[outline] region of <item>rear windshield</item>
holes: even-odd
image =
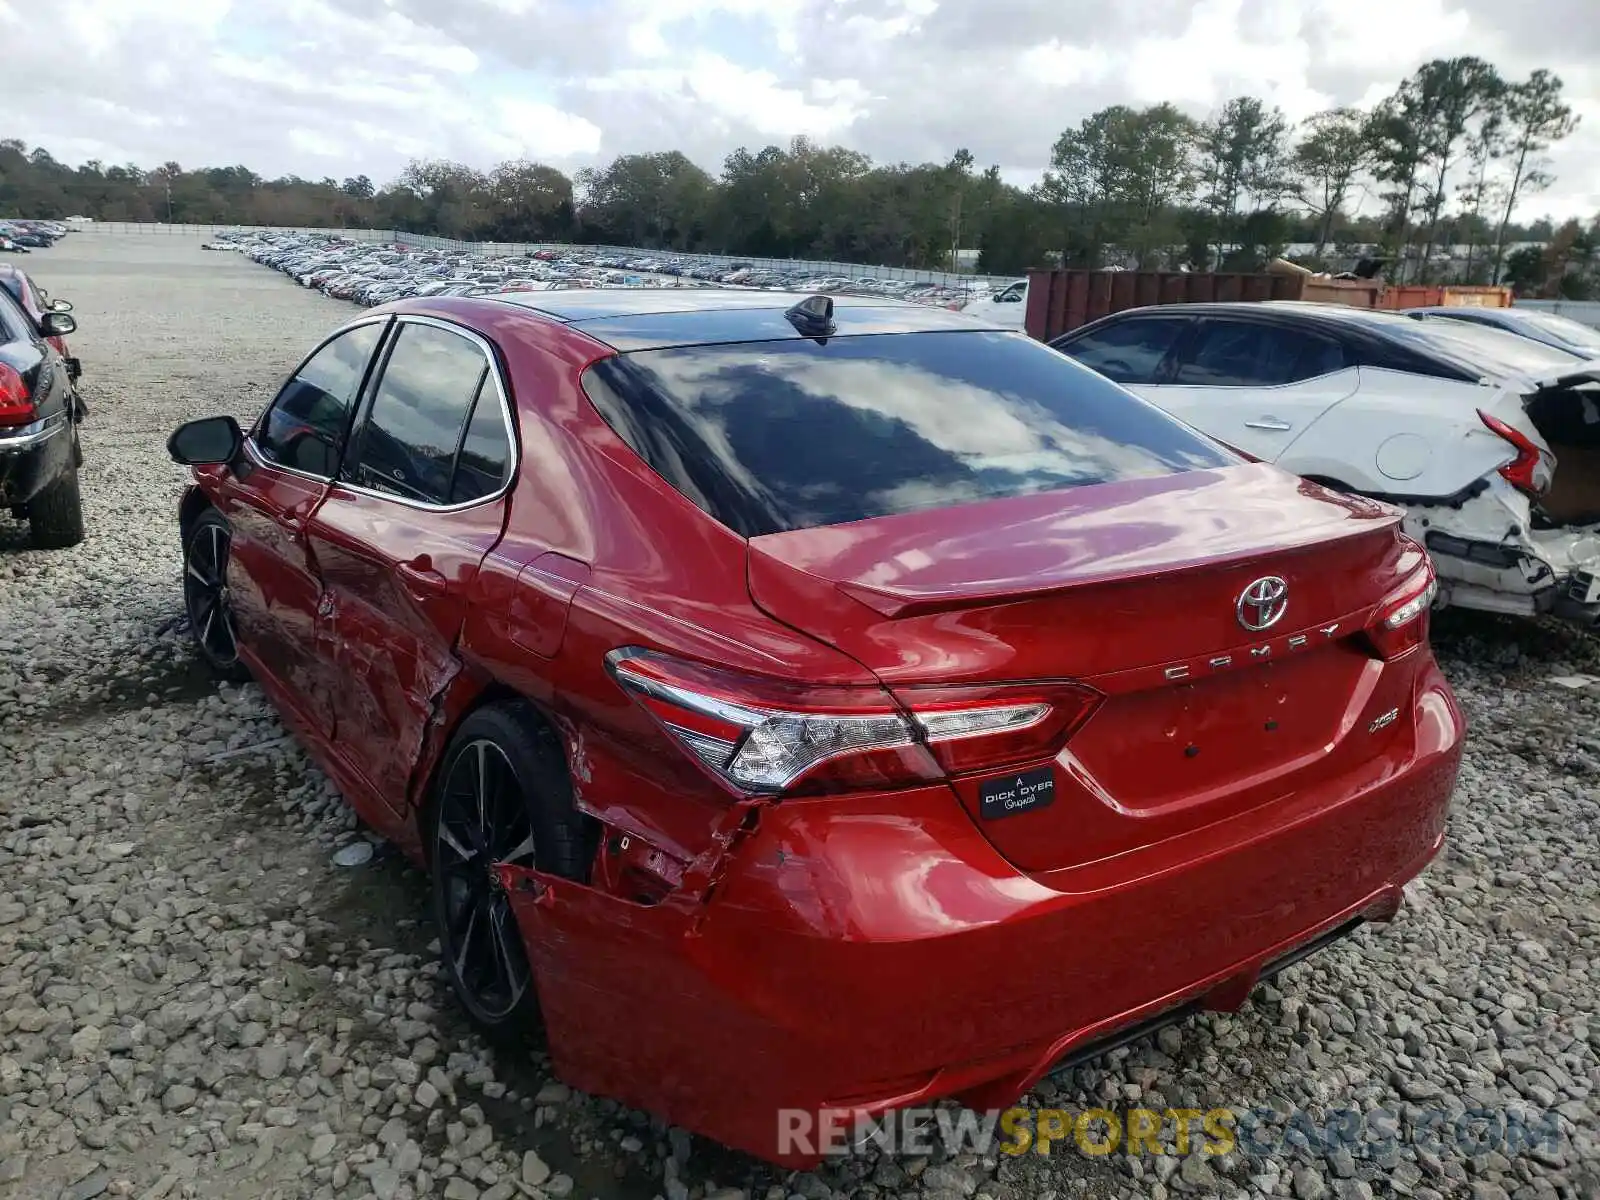
[[[1517,319],[1551,334],[1596,356],[1600,356],[1600,330],[1561,315],[1535,311],[1529,311],[1517,314]]]
[[[1510,331],[1471,324],[1445,317],[1432,317],[1413,322],[1411,329],[1394,326],[1394,331],[1432,350],[1446,354],[1476,369],[1500,376],[1511,374],[1538,376],[1570,368],[1578,358],[1567,351],[1528,339]]]
[[[960,331],[850,336],[818,342],[802,339],[641,351],[600,361],[584,373],[584,388],[602,416],[647,463],[713,518],[746,537],[1002,497],[1232,465],[1239,460],[1198,433],[1065,356],[1020,334]]]

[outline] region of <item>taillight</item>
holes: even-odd
[[[1499,468],[1499,474],[1520,491],[1536,499],[1547,490],[1551,481],[1551,472],[1542,469],[1543,455],[1539,447],[1521,432],[1480,409],[1478,415],[1486,427],[1513,447],[1517,453],[1512,461]]]
[[[21,375],[8,364],[0,363],[0,427],[11,427],[28,424],[34,421],[37,415],[35,406],[26,384]]]
[[[1437,593],[1436,575],[1431,560],[1425,560],[1422,566],[1377,606],[1365,632],[1379,656],[1386,660],[1396,660],[1415,650],[1427,641],[1431,606]]]
[[[908,688],[893,696],[879,686],[803,685],[739,675],[650,651],[628,648],[612,651],[605,659],[611,674],[695,761],[728,787],[743,794],[773,794],[903,786],[1050,755],[1088,717],[1099,700],[1098,694],[1074,684]]]
[[[1103,699],[1099,693],[1071,681],[1045,684],[922,686],[900,688],[895,695],[907,706],[919,731],[943,769],[951,775],[992,769],[1053,756],[1063,743],[1085,723]]]

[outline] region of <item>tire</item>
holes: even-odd
[[[75,464],[29,503],[28,508],[32,543],[38,549],[62,549],[77,545],[84,540],[85,530],[77,468]]]
[[[227,577],[230,555],[231,531],[225,518],[215,509],[207,508],[198,515],[189,527],[184,548],[184,571],[183,584],[185,608],[197,652],[215,674],[226,680],[242,682],[249,678],[248,670],[239,659],[236,633],[228,594]]]
[[[553,732],[524,701],[490,705],[467,716],[452,739],[437,774],[427,813],[425,836],[432,877],[433,906],[444,970],[460,1003],[474,1021],[489,1032],[513,1032],[536,1022],[537,1002],[532,974],[509,899],[491,868],[493,863],[512,862],[571,879],[583,878],[586,840],[560,745]]]

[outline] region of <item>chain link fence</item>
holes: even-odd
[[[811,260],[777,259],[694,253],[615,246],[554,243],[473,242],[387,229],[198,224],[104,221],[79,227],[79,233],[134,234],[199,237],[246,233],[288,233],[328,235],[366,243],[391,243],[414,247],[467,253],[487,257],[517,257],[547,251],[560,254],[577,251],[630,260],[660,259],[687,260],[710,268],[731,271],[742,266],[762,270],[850,279],[869,278],[960,288],[976,284],[992,286],[1013,282],[1015,276],[989,276],[918,269]]]

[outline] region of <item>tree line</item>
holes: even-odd
[[[1056,138],[1044,176],[1031,187],[1014,186],[961,148],[944,163],[882,164],[852,150],[795,137],[787,146],[735,150],[714,176],[677,151],[627,155],[571,176],[537,161],[506,162],[487,172],[443,160],[415,161],[385,187],[367,177],[265,179],[245,166],[187,169],[172,161],[152,169],[92,161],[73,167],[17,140],[0,141],[0,214],[57,218],[80,213],[101,220],[393,228],[468,240],[556,241],[935,268],[950,267],[958,249],[977,248],[979,271],[1007,275],[1041,264],[1252,270],[1294,243],[1311,248],[1299,258],[1315,267],[1345,265],[1369,246],[1392,281],[1507,283],[1541,294],[1585,295],[1593,286],[1600,222],[1518,222],[1531,197],[1551,185],[1548,150],[1578,126],[1559,77],[1545,70],[1510,81],[1483,59],[1468,56],[1429,61],[1372,110],[1334,108],[1296,126],[1255,96],[1236,97],[1201,121],[1170,105],[1102,108]]]

